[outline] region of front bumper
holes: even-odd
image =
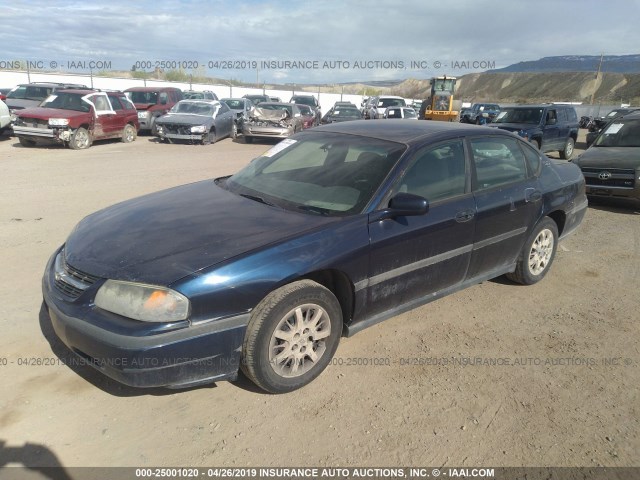
[[[241,348],[250,314],[244,314],[227,318],[201,322],[166,332],[151,331],[148,324],[119,317],[117,329],[109,320],[115,316],[94,306],[93,299],[102,280],[74,300],[68,298],[54,285],[55,275],[53,265],[59,250],[49,260],[43,278],[43,294],[55,333],[65,345],[85,362],[116,381],[134,387],[161,387],[184,388],[192,385],[236,378],[241,358]]]
[[[75,131],[67,127],[42,128],[34,127],[30,127],[18,125],[13,125],[13,135],[20,137],[25,137],[31,139],[42,139],[62,143],[69,142],[74,132]]]
[[[267,127],[259,126],[254,126],[249,123],[245,123],[242,127],[242,131],[243,135],[248,136],[254,137],[275,138],[285,138],[293,135],[294,131],[294,127],[279,127],[271,126]]]

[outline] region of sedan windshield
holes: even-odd
[[[640,147],[640,118],[631,120],[625,119],[621,119],[609,125],[598,137],[594,143],[595,146],[602,147]]]
[[[332,115],[338,117],[361,117],[361,114],[359,110],[355,108],[350,108],[340,107],[342,108],[337,108],[333,111]]]
[[[539,108],[506,108],[501,111],[495,119],[493,123],[514,123],[535,124],[539,124],[542,117],[543,110]]]
[[[273,204],[286,209],[325,215],[348,215],[362,212],[407,147],[402,144],[365,137],[326,132],[316,133],[299,133],[293,138],[282,141],[221,185],[233,192],[264,203]]]
[[[170,113],[185,114],[197,115],[204,116],[212,117],[214,109],[211,105],[205,103],[193,102],[183,102],[179,102],[171,108]]]
[[[90,112],[90,104],[84,101],[81,94],[59,92],[51,95],[42,102],[41,107],[45,108],[62,109],[83,112]]]

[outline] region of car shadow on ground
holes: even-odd
[[[156,388],[140,388],[132,387],[119,383],[96,370],[88,364],[88,361],[78,356],[69,349],[57,336],[54,331],[49,313],[45,303],[43,300],[39,314],[39,322],[41,330],[53,353],[60,361],[60,363],[66,366],[79,376],[96,387],[111,395],[121,397],[130,397],[150,395],[153,396],[164,396],[171,395],[190,390],[217,387],[214,383],[196,386],[182,389]]]
[[[72,476],[68,473],[54,452],[42,444],[32,443],[28,442],[19,447],[6,446],[6,441],[0,438],[0,468],[8,468],[7,465],[11,464],[11,468],[15,469],[10,473],[5,470],[4,472],[10,478],[45,478],[53,480],[71,480]],[[15,473],[15,477],[12,477],[11,473]]]
[[[618,214],[629,215],[640,215],[640,204],[615,198],[589,198],[589,208]]]
[[[138,388],[125,385],[115,381],[90,366],[86,360],[73,353],[55,334],[47,307],[43,300],[39,314],[39,322],[41,330],[52,351],[60,361],[60,363],[66,366],[83,379],[108,394],[119,397],[154,396],[167,396],[193,390],[216,388],[216,383],[209,383],[186,388],[174,389],[158,387],[154,388]],[[231,382],[235,387],[254,393],[265,394],[267,393],[260,389],[240,371],[237,380]]]

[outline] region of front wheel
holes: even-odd
[[[538,282],[546,275],[555,257],[558,240],[558,229],[556,224],[550,217],[546,217],[540,221],[526,241],[518,258],[516,269],[513,273],[506,274],[510,280],[526,285],[530,285]]]
[[[84,128],[80,127],[73,133],[70,139],[69,144],[71,148],[76,150],[89,148],[92,144],[92,140],[90,135],[88,131]]]
[[[573,153],[574,149],[575,142],[573,138],[569,137],[566,142],[565,145],[564,149],[559,151],[560,158],[563,159],[570,159]]]
[[[253,137],[244,135],[244,140],[246,144],[250,144],[253,143]]]
[[[342,329],[342,315],[340,306],[335,296],[325,287],[310,280],[302,280],[284,286],[274,291],[262,300],[252,313],[242,348],[242,362],[241,367],[246,376],[259,387],[271,393],[285,393],[305,386],[317,377],[329,364],[338,346]]]
[[[216,135],[215,130],[211,129],[207,134],[203,135],[201,142],[202,145],[206,145],[213,144],[216,142]]]
[[[123,133],[121,139],[123,143],[129,143],[133,142],[136,138],[137,134],[136,130],[134,126],[130,124],[127,124],[124,128]]]
[[[238,135],[238,128],[236,123],[234,122],[232,125],[231,139],[237,139]]]

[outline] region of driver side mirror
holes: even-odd
[[[390,200],[387,208],[373,213],[370,217],[370,222],[372,222],[404,216],[417,216],[426,214],[429,210],[429,205],[428,200],[420,196],[413,194],[400,192],[393,196]]]

